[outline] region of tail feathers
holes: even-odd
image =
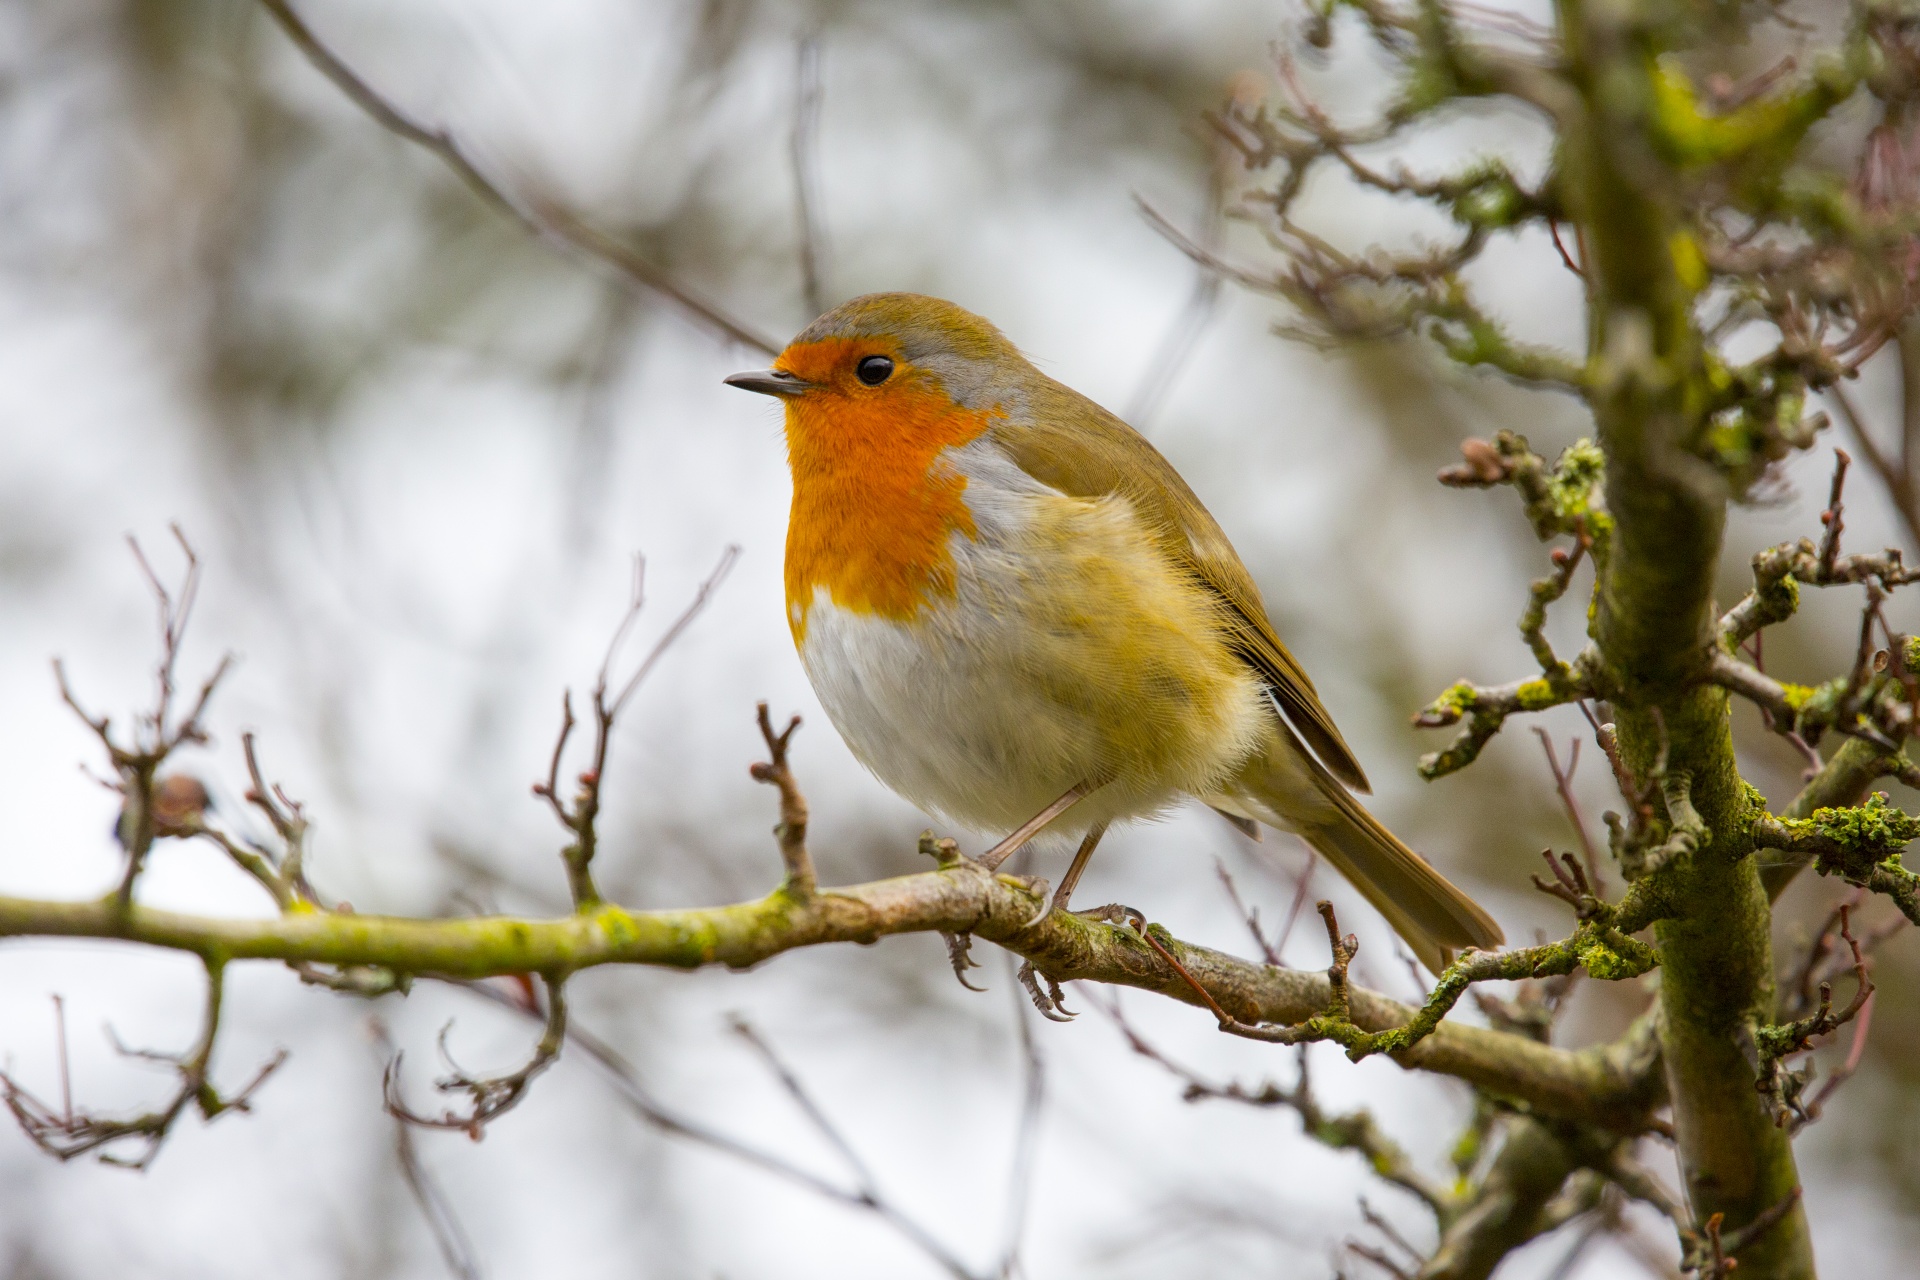
[[[1339,817],[1298,830],[1383,915],[1429,970],[1437,975],[1450,963],[1455,949],[1468,946],[1492,948],[1505,941],[1500,927],[1481,907],[1393,835],[1343,790],[1336,801]]]
[[[1438,975],[1450,962],[1455,949],[1469,946],[1491,948],[1505,942],[1499,925],[1476,903],[1392,834],[1287,733],[1285,740],[1242,773],[1232,791],[1233,809],[1247,810],[1278,827],[1296,832],[1322,854],[1387,920],[1429,970]]]

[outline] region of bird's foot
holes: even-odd
[[[1064,994],[1057,981],[1047,975],[1038,973],[1029,959],[1021,965],[1016,975],[1038,1011],[1049,1020],[1057,1022],[1070,1022],[1078,1016],[1064,1006]],[[1045,980],[1046,990],[1042,991],[1041,978]]]
[[[1117,925],[1127,923],[1141,914],[1137,910],[1120,903],[1110,903],[1098,907],[1070,912],[1071,914],[1087,919]]]
[[[942,936],[946,944],[950,963],[957,979],[964,988],[976,992],[984,992],[985,988],[976,986],[967,979],[966,970],[982,967],[972,957],[970,951],[972,936],[970,932],[943,932]]]
[[[1049,915],[1057,904],[1057,894],[1051,902],[1047,896],[1048,883],[1044,877],[1019,877],[1025,888],[1033,892],[1042,902],[1041,907],[1031,916],[1017,927],[1019,931],[1023,931],[1040,923]]]

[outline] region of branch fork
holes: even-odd
[[[779,794],[779,821],[774,831],[786,873],[784,890],[796,899],[805,900],[817,892],[816,872],[806,843],[808,808],[789,765],[788,756],[790,741],[802,722],[798,715],[792,716],[784,729],[776,732],[770,720],[768,703],[762,702],[757,705],[757,723],[769,756],[768,760],[750,765],[750,774],[756,781],[776,787]]]

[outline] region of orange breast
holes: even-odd
[[[823,585],[836,606],[901,621],[915,615],[928,601],[953,597],[956,583],[950,540],[955,530],[973,537],[975,524],[964,500],[965,477],[935,465],[942,450],[969,442],[987,428],[991,415],[957,406],[935,380],[907,369],[879,389],[832,384],[832,370],[845,365],[848,342],[832,339],[787,349],[776,365],[824,386],[787,403],[786,433],[794,490],[784,568],[789,617],[797,643],[805,633],[805,611]]]

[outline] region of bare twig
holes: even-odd
[[[564,994],[564,975],[541,974],[546,996],[545,1030],[528,1061],[515,1071],[496,1077],[472,1077],[453,1060],[446,1041],[452,1024],[443,1027],[436,1041],[449,1074],[435,1081],[435,1089],[446,1095],[466,1094],[470,1105],[465,1114],[449,1109],[434,1117],[413,1111],[405,1100],[401,1082],[403,1054],[395,1052],[383,1074],[383,1095],[386,1109],[397,1120],[418,1126],[463,1132],[476,1141],[483,1136],[487,1124],[520,1103],[533,1080],[557,1061],[566,1039],[567,1006]]]
[[[1869,1007],[1875,990],[1862,944],[1851,932],[1849,917],[1853,903],[1842,903],[1837,910],[1839,937],[1846,943],[1856,988],[1852,1001],[1837,1014],[1832,1007],[1832,981],[1820,980],[1816,1007],[1806,1016],[1775,1025],[1744,1029],[1740,1040],[1757,1077],[1756,1088],[1767,1097],[1776,1123],[1795,1132],[1817,1116],[1802,1100],[1811,1076],[1811,1066],[1796,1071],[1785,1067],[1784,1058],[1810,1050],[1818,1040],[1861,1016]],[[1815,949],[1824,949],[1825,930]],[[1856,1038],[1863,1041],[1863,1031]]]
[[[1843,494],[1846,475],[1851,459],[1846,450],[1835,448],[1835,471],[1831,480],[1829,504],[1819,517],[1824,530],[1817,561],[1821,580],[1832,580],[1840,548],[1843,525]]]
[[[808,807],[789,766],[788,749],[793,735],[801,724],[801,717],[794,715],[784,729],[776,733],[771,723],[767,703],[757,704],[757,722],[769,754],[768,762],[757,762],[749,768],[754,780],[776,787],[780,795],[780,820],[775,831],[786,873],[785,887],[790,894],[803,899],[811,896],[816,890],[816,874],[806,843]],[[962,972],[956,960],[956,973]]]
[[[420,1210],[449,1273],[457,1280],[481,1280],[483,1273],[473,1244],[444,1189],[420,1158],[413,1134],[413,1125],[397,1117],[394,1126],[395,1153],[402,1179]],[[398,1052],[384,1022],[377,1018],[370,1020],[370,1030],[384,1058],[391,1060]]]
[[[1581,807],[1572,787],[1573,778],[1578,766],[1581,744],[1577,738],[1572,740],[1566,767],[1562,768],[1550,736],[1544,728],[1534,726],[1533,731],[1540,742],[1555,781],[1556,790],[1580,845],[1587,878],[1597,895],[1605,896],[1605,882],[1602,876],[1600,858],[1587,827]]]
[[[1916,492],[1911,468],[1913,460],[1907,457],[1904,447],[1898,458],[1890,458],[1873,438],[1866,423],[1843,384],[1835,383],[1824,392],[1838,407],[1856,443],[1886,490],[1907,531],[1910,541],[1920,548],[1920,493]]]
[[[126,539],[155,603],[160,641],[160,658],[156,668],[156,693],[150,710],[136,716],[132,740],[124,743],[114,737],[109,717],[90,715],[81,705],[69,684],[62,661],[55,659],[52,666],[61,699],[100,741],[116,776],[104,784],[121,796],[122,804],[115,834],[127,858],[113,899],[123,913],[131,908],[136,887],[155,839],[165,836],[185,837],[197,834],[207,805],[205,789],[197,780],[181,778],[167,797],[159,795],[159,771],[179,748],[208,741],[202,721],[212,696],[234,662],[232,653],[223,656],[200,686],[184,716],[174,717],[180,651],[198,594],[200,561],[178,524],[169,526],[187,562],[179,585],[171,591],[159,577],[135,538]]]
[[[829,1201],[872,1214],[957,1280],[991,1280],[988,1275],[973,1271],[920,1224],[882,1196],[863,1190],[849,1190],[782,1158],[678,1112],[654,1097],[631,1064],[605,1041],[570,1020],[565,1039],[596,1065],[635,1116],[665,1133],[705,1146],[809,1191]],[[480,982],[459,982],[459,986],[498,1005],[535,1019],[541,1016],[503,990]]]
[[[46,1104],[5,1071],[0,1071],[0,1094],[25,1133],[38,1148],[64,1161],[96,1151],[102,1163],[143,1170],[156,1158],[180,1116],[191,1103],[208,1122],[230,1111],[248,1112],[253,1094],[288,1057],[284,1048],[268,1059],[242,1089],[224,1097],[210,1081],[209,1070],[220,1024],[224,991],[224,964],[206,960],[207,996],[200,1036],[192,1048],[181,1054],[127,1048],[109,1033],[118,1053],[165,1066],[178,1076],[178,1088],[162,1108],[116,1120],[73,1109],[65,1039],[64,1006],[57,998],[61,1100],[58,1112]],[[133,1155],[122,1156],[115,1148],[126,1142],[141,1143]]]
[[[1282,964],[1278,948],[1267,939],[1260,926],[1258,909],[1245,904],[1232,877],[1221,859],[1215,858],[1215,865],[1217,874],[1236,910],[1246,925],[1257,947],[1268,965],[1278,966]]]
[[[1032,1199],[1032,1173],[1037,1152],[1040,1125],[1046,1101],[1047,1068],[1018,991],[1011,987],[1013,1013],[1023,1060],[1023,1090],[1012,1161],[1007,1182],[1007,1198],[999,1265],[996,1272],[997,1280],[1011,1280],[1018,1274]]]
[[[1117,995],[1094,996],[1094,1003],[1120,1032],[1133,1052],[1158,1065],[1181,1082],[1185,1101],[1224,1100],[1261,1108],[1284,1107],[1300,1115],[1304,1135],[1329,1147],[1360,1153],[1376,1176],[1413,1194],[1437,1214],[1445,1214],[1455,1202],[1454,1194],[1417,1169],[1405,1151],[1382,1130],[1370,1112],[1364,1110],[1343,1115],[1326,1113],[1312,1090],[1306,1047],[1301,1045],[1295,1084],[1289,1088],[1269,1079],[1251,1087],[1238,1082],[1216,1083],[1167,1055],[1144,1036],[1126,1019]]]
[[[590,696],[595,731],[589,767],[578,775],[576,792],[571,802],[561,799],[559,776],[566,747],[576,723],[569,693],[563,694],[562,725],[551,756],[547,780],[533,785],[533,795],[545,801],[573,838],[561,852],[576,910],[587,911],[599,906],[601,898],[590,869],[597,850],[597,821],[602,801],[602,788],[613,728],[618,715],[659,661],[702,611],[738,559],[739,548],[730,544],[682,612],[673,620],[616,693],[610,696],[613,668],[645,604],[645,559],[636,555],[628,607],[612,634]]]

